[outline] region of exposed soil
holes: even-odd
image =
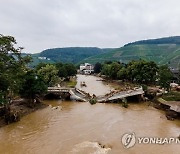
[[[104,79],[100,81],[102,81],[106,83],[106,84],[110,84],[115,90],[120,91],[124,91],[134,89],[132,88],[139,86],[136,84],[125,81],[119,80],[113,80],[105,77],[101,77]]]
[[[4,126],[11,123],[16,122],[20,120],[20,118],[33,112],[37,110],[42,109],[48,106],[48,105],[41,103],[43,102],[38,102],[34,105],[29,105],[29,104],[28,100],[23,99],[19,99],[17,100],[13,100],[11,104],[6,107],[0,107],[0,127]]]

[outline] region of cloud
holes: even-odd
[[[37,0],[1,0],[0,11],[0,33],[7,35],[11,35],[15,37],[19,45],[25,47],[25,51],[33,53],[42,51],[44,49],[56,47],[85,46],[110,47],[119,47],[129,42],[137,40],[167,36],[180,35],[180,11],[179,7],[180,3],[178,0],[136,0],[53,0],[49,1]]]

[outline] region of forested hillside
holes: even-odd
[[[168,64],[173,67],[176,68],[177,68],[180,63],[180,37],[176,36],[177,37],[172,37],[157,39],[145,40],[127,44],[123,47],[119,48],[104,54],[98,55],[86,59],[83,61],[87,61],[93,63],[106,61],[113,60],[122,62],[126,63],[132,60],[144,59],[147,60],[154,61],[158,64]]]
[[[65,62],[77,63],[86,58],[89,57],[96,55],[97,55],[108,52],[108,51],[112,49],[103,49],[92,47],[72,47],[68,48],[60,48],[48,49],[41,52],[39,56],[44,57],[50,58],[52,61],[59,62]]]
[[[92,63],[108,61],[119,61],[124,63],[128,63],[129,61],[134,60],[142,59],[156,62],[158,64],[168,64],[172,67],[176,68],[179,66],[180,62],[180,36],[176,36],[174,37],[169,37],[157,39],[154,39],[138,41],[131,43],[129,43],[120,48],[110,48],[104,49],[93,47],[78,47],[58,48],[48,49],[36,54],[32,54],[33,60],[32,66],[36,65],[40,62],[52,63],[56,62],[71,63],[78,64],[86,62]],[[45,57],[48,59],[41,59],[38,57]]]

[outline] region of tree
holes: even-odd
[[[57,66],[55,66],[51,64],[47,64],[44,68],[43,66],[40,70],[38,70],[37,74],[40,76],[42,76],[45,82],[48,86],[52,86],[56,84],[58,80],[58,71],[56,67]]]
[[[160,66],[159,69],[158,75],[159,79],[159,85],[163,88],[168,91],[170,90],[170,83],[173,76],[170,70],[167,65],[162,65],[164,66]]]
[[[75,65],[74,65],[70,63],[66,64],[61,63],[57,63],[56,65],[55,63],[57,70],[58,68],[58,76],[61,77],[67,78],[71,76],[73,76],[77,74],[77,71]]]
[[[10,84],[8,80],[6,80],[8,79],[4,77],[6,76],[0,75],[0,105],[3,105],[7,103],[8,102],[7,98],[8,92],[8,88]]]
[[[155,64],[157,63],[145,61],[144,60],[140,60],[138,61],[131,61],[127,66],[127,77],[130,81],[139,83],[144,84],[148,84],[155,83],[156,79],[156,75],[158,71],[158,66]]]
[[[6,36],[0,35],[0,86],[0,98],[1,104],[7,103],[8,98],[14,97],[13,96],[14,94],[19,92],[20,86],[22,85],[23,77],[22,77],[25,73],[27,69],[26,66],[27,63],[31,61],[31,58],[28,56],[22,57],[21,54],[21,50],[24,48],[19,47],[15,47],[17,43],[16,42],[15,38],[11,36]]]
[[[60,63],[56,63],[55,65],[58,70],[58,76],[61,77],[67,78],[67,72],[66,68],[65,68],[63,63],[59,62]]]
[[[104,64],[102,68],[101,73],[102,74],[106,76],[110,77],[110,68],[111,70],[110,64]]]
[[[123,67],[118,71],[117,76],[117,78],[121,80],[127,79],[127,69],[124,67]]]
[[[68,64],[64,64],[64,66],[67,72],[67,76],[72,76],[76,75],[77,71],[75,65],[74,65],[70,63]]]
[[[113,62],[110,66],[109,75],[112,79],[117,79],[117,74],[119,70],[120,70],[122,66],[118,63],[117,62]]]
[[[46,63],[40,62],[37,66],[36,64],[35,70],[37,71],[41,69],[41,68],[46,66],[48,64]]]
[[[24,98],[31,100],[30,103],[34,103],[34,98],[35,100],[37,96],[41,95],[47,91],[47,86],[43,80],[43,78],[35,73],[35,72],[31,70],[32,71],[28,71],[24,76],[23,86],[21,87],[20,91],[20,95]]]
[[[102,67],[101,63],[97,62],[94,67],[94,73],[100,73],[102,69]]]
[[[101,73],[113,79],[117,79],[117,75],[118,71],[122,68],[122,65],[117,62],[112,62],[114,63],[106,64],[103,65]]]
[[[66,69],[63,65],[62,67],[59,67],[58,70],[58,76],[61,77],[67,78],[68,74]]]
[[[179,63],[178,74],[178,82],[180,85],[180,65]]]
[[[62,67],[63,67],[63,63],[59,62],[55,64],[56,68],[58,69]]]

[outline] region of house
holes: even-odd
[[[48,60],[49,62],[50,58],[44,57],[38,57],[38,59],[43,60]]]
[[[81,64],[80,67],[80,73],[85,74],[92,74],[94,71],[94,66],[92,64],[86,63],[85,64]]]

